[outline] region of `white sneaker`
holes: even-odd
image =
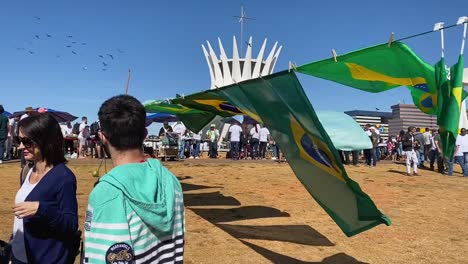
[[[276,157],[272,157],[271,160],[276,160],[277,158]]]
[[[4,163],[3,162],[3,160],[0,160],[0,164]]]
[[[194,159],[194,157],[192,156],[190,156],[189,159]]]
[[[195,156],[195,159],[199,159],[198,155],[196,158]]]

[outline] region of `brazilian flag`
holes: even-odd
[[[303,65],[297,68],[298,72],[329,80],[365,91],[374,93],[381,92],[401,86],[405,86],[410,89],[414,104],[424,113],[433,115],[437,115],[437,98],[438,94],[434,74],[434,67],[421,59],[405,44],[401,42],[393,42],[389,48],[387,43],[363,49],[339,56],[338,55],[336,63],[333,59],[327,59]]]
[[[295,174],[307,190],[338,225],[347,236],[352,236],[369,229],[380,224],[390,225],[390,220],[380,212],[368,195],[364,193],[356,182],[349,178],[342,164],[338,153],[319,120],[294,72],[283,71],[282,72],[217,89],[195,94],[174,100],[179,104],[217,113],[234,114],[246,114],[262,122],[264,126],[268,127],[273,137],[283,152]]]
[[[461,103],[464,98],[463,93],[463,72],[464,62],[463,55],[460,55],[456,64],[451,67],[450,72],[450,81],[448,78],[448,73],[445,67],[445,61],[443,57],[435,66],[436,76],[436,81],[438,88],[439,108],[438,106],[437,120],[441,133],[440,133],[442,144],[443,155],[451,160],[454,155],[454,151],[456,139],[458,134],[459,118],[460,120]]]
[[[197,109],[187,107],[182,105],[169,103],[165,101],[154,101],[145,102],[144,106],[147,113],[163,113],[175,115],[185,124],[188,129],[196,133],[197,133],[216,116],[216,114]]]

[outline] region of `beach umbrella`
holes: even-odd
[[[6,116],[7,118],[11,118],[12,114],[10,112],[4,111],[2,115]]]
[[[33,109],[34,112],[43,113],[48,113],[57,120],[56,121],[60,123],[65,122],[69,122],[73,121],[79,117],[77,117],[67,112],[56,110],[49,108],[39,107],[41,108],[37,108]],[[17,111],[12,114],[12,118],[13,117],[21,116],[26,113],[26,111]]]
[[[156,113],[146,117],[146,126],[148,126],[152,124],[154,122],[160,123],[167,122],[173,122],[180,121],[180,120],[177,116],[169,114],[163,113]]]

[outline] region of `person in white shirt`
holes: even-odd
[[[259,136],[259,140],[260,144],[259,149],[260,149],[259,158],[265,159],[266,157],[266,150],[268,142],[270,139],[270,133],[268,129],[269,128],[263,127],[260,129]]]
[[[258,159],[259,157],[259,145],[260,133],[259,135],[260,129],[261,129],[259,124],[254,124],[250,131],[251,138],[250,140],[251,158],[254,159]]]
[[[208,154],[210,158],[216,159],[218,156],[217,148],[217,144],[219,137],[219,131],[216,129],[215,124],[211,124],[209,129],[206,134],[209,146],[209,150]]]
[[[178,158],[181,159],[186,158],[184,157],[185,147],[185,143],[184,136],[185,138],[186,129],[185,125],[180,121],[177,121],[177,123],[173,125],[173,132],[178,134],[179,135],[178,144]]]
[[[231,159],[235,160],[239,159],[239,155],[240,145],[239,145],[241,133],[242,133],[242,129],[240,125],[236,122],[234,123],[233,123],[229,129],[229,133],[230,145],[231,149],[230,150],[230,155]]]
[[[430,152],[432,144],[431,145],[431,140],[432,134],[431,136],[430,130],[429,128],[425,128],[425,133],[424,131],[423,135],[424,153],[425,159],[423,160],[428,161],[430,160],[429,155],[430,157]]]
[[[63,137],[66,138],[72,136],[72,126],[70,122],[65,122],[67,123],[61,123],[60,125]],[[73,145],[73,141],[71,140],[65,140],[64,143],[65,151],[66,153],[71,155],[71,152],[72,154],[74,148]]]
[[[173,132],[177,133],[182,136],[183,135],[185,134],[186,130],[186,128],[184,124],[180,121],[179,121],[175,124],[174,124],[172,128]]]
[[[25,108],[25,112],[22,116],[21,114],[20,120],[22,120],[27,117],[31,115],[31,114],[36,111],[31,107],[27,107]]]
[[[193,133],[192,148],[191,159],[198,159],[200,155],[200,151],[201,135],[202,132],[201,131],[198,133]]]
[[[77,153],[78,157],[80,157],[80,156],[84,158],[86,153],[86,143],[87,139],[86,135],[87,117],[84,116],[83,115],[81,124],[79,126],[79,130],[78,141],[79,145]]]
[[[461,166],[464,177],[468,177],[468,162],[466,159],[468,156],[468,137],[466,134],[466,130],[465,128],[461,128],[460,133],[456,138],[454,158],[455,162],[457,162]],[[448,175],[448,176],[452,176],[453,174],[453,162],[451,165],[449,162]]]

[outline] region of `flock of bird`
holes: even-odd
[[[82,52],[80,51],[88,45],[88,43],[83,41],[78,41],[78,39],[72,35],[66,35],[65,37],[64,46],[65,50],[61,53],[57,53],[55,58],[59,59],[63,57],[67,54],[72,54],[72,56],[79,56]],[[16,49],[19,51],[23,51],[30,55],[34,55],[38,52],[32,47],[34,42],[42,41],[48,39],[56,41],[60,41],[60,37],[53,35],[49,33],[44,33],[40,34],[35,34],[33,40],[24,41],[29,44],[29,48],[23,47],[17,47]],[[116,53],[121,54],[125,52],[119,48],[118,48],[113,51],[117,52],[113,54],[109,52],[94,55],[99,59],[101,71],[106,71],[110,68],[110,64],[117,58]],[[34,18],[37,22],[41,22],[41,17],[35,15]],[[88,70],[88,66],[85,65],[80,69],[84,70]]]

